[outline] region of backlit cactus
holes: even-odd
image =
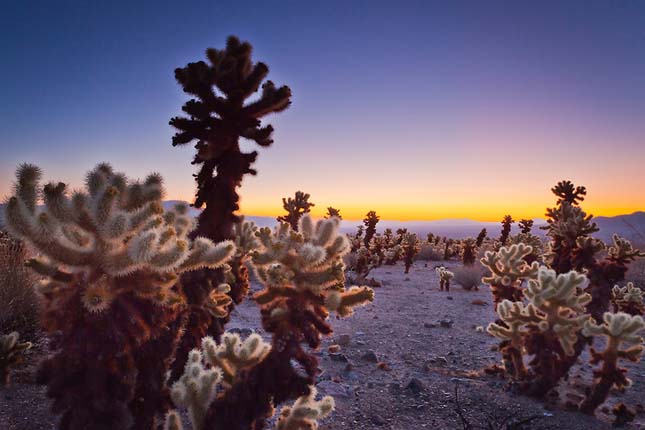
[[[592,364],[602,363],[602,367],[594,371],[594,385],[580,406],[582,412],[592,414],[606,399],[612,387],[619,388],[629,387],[632,383],[625,375],[627,370],[618,366],[619,358],[635,362],[639,361],[643,348],[643,339],[639,334],[645,327],[645,323],[641,316],[635,316],[620,312],[622,313],[605,313],[603,317],[603,323],[599,325],[594,320],[586,321],[583,333],[587,336],[605,336],[607,340],[604,351],[598,352],[591,348]],[[622,344],[632,344],[627,348],[622,348]]]
[[[308,213],[300,219],[298,231],[294,231],[288,224],[284,223],[274,229],[262,228],[256,234],[261,246],[251,253],[251,262],[257,276],[265,288],[254,295],[254,300],[261,307],[263,329],[272,335],[271,348],[258,356],[248,355],[257,362],[245,366],[242,372],[235,372],[235,377],[227,379],[228,371],[223,371],[222,390],[212,402],[204,420],[204,429],[248,430],[260,428],[273,413],[273,406],[303,396],[311,395],[310,388],[318,371],[318,360],[304,344],[315,349],[320,345],[321,337],[333,333],[327,319],[331,311],[340,316],[350,315],[355,307],[363,305],[373,300],[373,291],[366,287],[345,288],[343,256],[350,248],[346,237],[338,233],[339,219],[333,218],[320,220],[316,224]],[[226,335],[221,346],[226,351],[237,351],[237,340]],[[235,368],[235,359],[230,360],[232,364],[223,366],[214,359],[217,366]],[[231,356],[227,354],[217,354],[223,361]],[[208,349],[204,349],[204,355],[209,356]]]
[[[482,265],[490,270],[491,274],[482,278],[482,282],[490,285],[495,305],[505,300],[509,300],[513,302],[521,300],[522,296],[522,291],[521,286],[523,281],[533,278],[537,275],[538,269],[538,263],[527,264],[524,257],[532,253],[532,247],[522,243],[500,248],[498,252],[487,251],[481,261]]]
[[[643,315],[645,312],[645,306],[643,302],[643,293],[641,289],[634,286],[633,282],[628,282],[623,288],[617,285],[612,288],[612,302],[615,313],[622,312],[632,315]]]
[[[435,269],[435,270],[439,277],[440,285],[440,291],[450,291],[450,281],[454,276],[454,272],[448,271],[445,267],[441,266]]]
[[[578,340],[578,334],[589,317],[585,307],[591,301],[591,295],[580,292],[587,282],[586,277],[573,271],[566,274],[561,274],[542,266],[537,273],[537,279],[531,279],[527,288],[522,291],[526,302],[504,300],[496,307],[500,320],[488,326],[488,332],[503,340],[500,348],[508,365],[507,370],[515,380],[522,381],[528,393],[543,397],[568,371],[568,362],[576,353],[575,346]],[[533,357],[530,362],[531,370],[526,370],[522,356],[525,352]]]
[[[22,361],[24,356],[25,351],[29,350],[33,345],[29,342],[19,342],[19,333],[13,332],[9,334],[0,336],[0,387],[8,386],[10,379],[10,372],[11,368]]]
[[[310,195],[297,190],[293,199],[290,197],[282,199],[283,207],[287,214],[282,216],[277,217],[277,221],[289,224],[294,231],[298,231],[298,224],[300,219],[304,214],[309,213],[311,209],[316,204],[309,202]]]
[[[52,343],[57,353],[43,363],[38,380],[50,385],[49,396],[55,399],[57,411],[63,412],[61,429],[86,429],[101,428],[91,414],[107,414],[103,424],[113,429],[126,429],[133,425],[144,428],[153,424],[155,415],[162,412],[163,379],[176,337],[166,326],[173,326],[185,301],[184,296],[173,288],[179,274],[197,269],[222,267],[236,250],[231,240],[217,244],[206,238],[188,238],[193,225],[185,205],[178,205],[169,211],[164,211],[161,204],[163,192],[160,176],[152,174],[143,182],[129,181],[106,164],[100,164],[86,176],[85,190],[69,194],[64,183],[40,185],[40,169],[31,165],[23,165],[18,168],[16,194],[9,199],[5,211],[6,228],[14,235],[29,243],[39,252],[39,256],[29,261],[28,266],[43,277],[38,286],[44,298],[43,326],[54,337]],[[140,359],[157,372],[137,372],[136,366]],[[91,375],[107,385],[88,385],[83,375]],[[135,398],[143,398],[150,408],[140,408]],[[43,196],[44,207],[38,207],[37,196]],[[153,343],[162,338],[164,348]],[[148,356],[151,347],[156,352]]]
[[[317,421],[329,415],[335,407],[334,400],[331,396],[326,396],[319,400],[316,400],[317,391],[315,387],[311,386],[309,394],[302,396],[295,401],[293,405],[282,408],[276,426],[276,430],[316,430],[318,427]]]

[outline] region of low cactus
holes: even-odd
[[[440,291],[450,291],[450,281],[454,276],[454,272],[448,271],[445,267],[441,266],[435,269],[435,270],[439,277],[440,283]]]
[[[405,269],[404,273],[408,275],[409,270],[413,263],[415,255],[419,252],[419,241],[416,234],[412,233],[406,234],[401,246],[403,250],[404,261]]]
[[[594,371],[594,385],[580,406],[580,410],[585,413],[593,414],[597,407],[604,403],[612,387],[623,388],[631,385],[631,381],[625,377],[626,369],[619,367],[617,362],[621,359],[638,362],[643,349],[643,339],[639,334],[645,327],[645,323],[640,315],[635,316],[624,313],[612,313],[606,312],[603,317],[603,323],[599,325],[594,320],[586,321],[583,332],[586,336],[603,336],[607,338],[605,349],[601,353],[591,349],[592,358],[591,363],[596,364],[602,362],[602,367]],[[633,345],[625,349],[621,348],[624,343]]]
[[[0,387],[8,386],[10,379],[10,371],[13,366],[20,363],[23,359],[25,351],[29,350],[33,345],[29,342],[19,342],[19,332],[13,332],[9,334],[0,336]]]
[[[326,396],[319,400],[315,400],[317,393],[316,387],[311,386],[309,394],[302,396],[296,400],[292,406],[287,406],[282,408],[276,426],[276,430],[314,430],[318,427],[317,421],[329,415],[333,410],[335,406],[334,399],[330,396]]]
[[[476,258],[477,250],[476,240],[472,238],[468,238],[463,240],[461,244],[461,252],[462,262],[464,266],[474,266]]]

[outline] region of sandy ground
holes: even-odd
[[[333,414],[321,423],[320,430],[343,429],[384,429],[401,430],[432,429],[577,429],[591,430],[611,428],[610,406],[621,401],[640,410],[635,422],[624,428],[645,430],[645,415],[642,405],[645,401],[645,364],[628,364],[630,377],[635,385],[625,393],[614,393],[603,410],[593,417],[567,411],[559,404],[546,405],[508,390],[504,381],[494,376],[481,376],[479,370],[499,361],[499,354],[492,350],[499,342],[487,334],[475,330],[494,319],[490,293],[486,288],[468,292],[454,284],[449,293],[439,291],[437,277],[430,263],[426,268],[423,262],[417,262],[408,275],[404,275],[402,266],[385,266],[372,271],[371,275],[383,282],[383,287],[376,289],[376,302],[358,310],[351,318],[333,321],[335,336],[326,340],[319,353],[322,372],[318,384],[319,392],[335,396],[337,407]],[[0,430],[49,430],[54,428],[56,419],[49,414],[43,387],[32,385],[29,366],[18,371],[13,387],[0,393]],[[252,302],[246,302],[235,310],[229,327],[245,331],[259,328],[259,314]],[[590,366],[583,364],[574,368],[570,379],[560,387],[561,399],[572,398],[591,381]],[[466,427],[457,414],[456,391],[463,414],[473,427]],[[333,344],[342,344],[339,353],[329,353],[327,347]],[[485,301],[485,305],[472,304],[476,300]]]

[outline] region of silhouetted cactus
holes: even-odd
[[[462,262],[464,266],[471,266],[475,264],[477,249],[476,242],[474,238],[468,238],[462,241],[462,247],[461,252]]]
[[[41,365],[38,380],[49,385],[48,395],[54,399],[54,410],[62,414],[60,429],[65,430],[152,428],[156,414],[163,412],[163,381],[175,339],[166,337],[186,299],[173,288],[180,273],[205,267],[220,268],[236,249],[231,241],[216,244],[204,237],[188,238],[193,224],[186,205],[177,205],[173,210],[164,212],[161,203],[163,192],[160,176],[149,175],[143,183],[129,181],[106,164],[101,164],[87,174],[85,191],[76,191],[69,197],[65,183],[53,183],[40,187],[40,169],[31,165],[23,165],[18,168],[15,195],[10,198],[5,209],[5,222],[10,233],[32,245],[40,255],[28,262],[29,267],[45,278],[38,287],[44,298],[43,326],[52,337],[51,345],[56,352]],[[146,369],[138,371],[142,356],[146,357]],[[37,207],[37,197],[43,195],[44,208]],[[137,404],[139,397],[148,407]],[[163,338],[161,345],[154,342]]]
[[[327,208],[327,213],[325,217],[326,218],[330,218],[335,217],[341,220],[342,220],[342,217],[340,213],[340,210],[332,207],[331,206]]]
[[[197,190],[194,206],[199,208],[205,205],[193,236],[203,236],[216,242],[232,239],[234,235],[234,226],[241,221],[238,215],[239,201],[237,190],[246,174],[256,175],[252,165],[257,157],[257,151],[243,152],[240,147],[240,138],[251,140],[263,148],[272,145],[272,125],[261,126],[261,118],[269,114],[283,111],[290,106],[291,91],[288,86],[276,87],[270,80],[263,83],[270,69],[262,62],[252,63],[252,45],[230,36],[224,50],[210,48],[206,52],[207,62],[199,61],[175,70],[175,76],[185,93],[195,97],[184,104],[182,109],[188,116],[171,118],[170,124],[178,130],[173,139],[173,146],[195,142],[196,152],[193,163],[201,166],[195,177]],[[188,354],[207,334],[219,339],[227,319],[214,317],[208,308],[210,293],[226,279],[222,270],[204,270],[182,277],[181,283],[190,307],[182,319],[186,321],[181,328],[183,335],[176,356],[172,379],[176,379],[181,373]],[[235,303],[239,303],[248,291],[248,274],[245,267],[234,260],[231,264],[230,295]],[[258,98],[248,101],[261,87],[262,92]]]
[[[369,211],[363,221],[365,228],[365,232],[364,243],[366,247],[369,247],[370,242],[375,234],[376,232],[376,226],[380,219],[377,215],[375,211]]]
[[[396,230],[397,239],[397,244],[401,244],[405,238],[405,236],[408,232],[407,228],[400,228]]]
[[[288,223],[295,232],[298,228],[298,223],[300,219],[305,213],[309,213],[311,207],[316,205],[310,202],[309,201],[310,195],[297,190],[293,199],[290,197],[282,199],[284,211],[288,211],[286,215],[277,217],[277,221]]]
[[[501,246],[505,246],[511,232],[511,227],[514,222],[513,218],[509,215],[505,215],[501,223],[502,225],[502,229],[501,234],[499,240],[501,244]]]
[[[483,243],[487,236],[487,232],[486,228],[483,228],[477,236],[475,245],[477,248],[481,247]]]
[[[534,221],[529,219],[521,219],[518,224],[520,229],[520,232],[524,234],[530,234],[534,223]]]
[[[10,371],[12,367],[22,361],[25,351],[31,348],[32,344],[29,342],[19,342],[19,335],[16,331],[9,334],[0,336],[0,387],[8,386],[10,379]]]
[[[415,255],[419,252],[419,242],[416,234],[409,233],[406,234],[401,246],[403,250],[405,269],[405,274],[409,273],[409,270],[413,263]]]

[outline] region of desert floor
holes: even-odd
[[[576,366],[569,380],[561,384],[559,400],[546,405],[513,392],[500,377],[483,375],[482,369],[499,361],[499,353],[493,350],[498,341],[478,329],[494,319],[490,293],[484,286],[477,291],[465,291],[458,285],[453,285],[450,292],[439,292],[438,279],[430,263],[416,262],[408,275],[404,275],[402,266],[383,266],[369,274],[384,284],[376,290],[376,302],[360,309],[350,318],[332,321],[335,331],[333,336],[325,341],[319,353],[322,371],[318,385],[319,393],[335,396],[337,408],[332,415],[321,423],[320,429],[389,429],[396,430],[439,429],[573,429],[597,430],[611,428],[611,406],[620,401],[638,409],[638,417],[627,429],[645,429],[645,364],[628,364],[629,374],[635,385],[625,393],[614,393],[595,418],[566,410],[563,405],[567,399],[575,400],[591,380],[591,367],[587,364]],[[49,412],[45,389],[32,383],[33,363],[18,370],[12,387],[0,392],[0,430],[53,430],[56,420]],[[260,332],[259,313],[253,302],[247,301],[235,310],[229,328],[247,332],[251,329]],[[328,347],[333,344],[342,344],[339,353],[328,353]],[[458,413],[459,409],[471,428],[464,424]]]

